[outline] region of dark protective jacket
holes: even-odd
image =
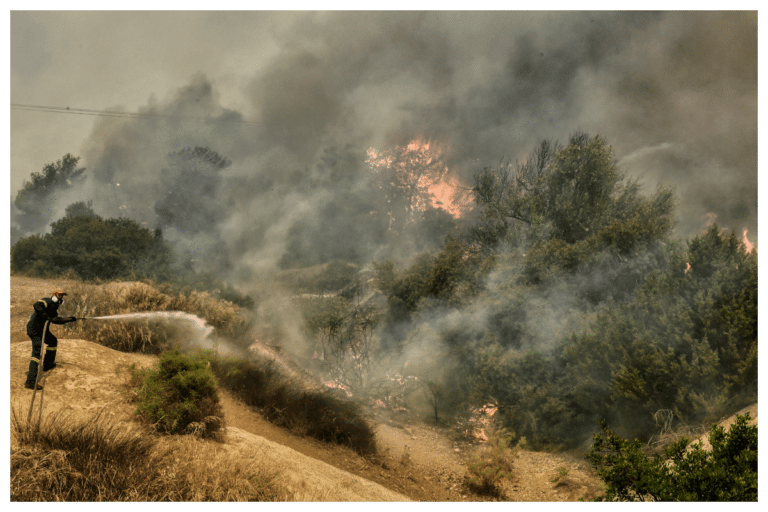
[[[53,302],[51,298],[47,297],[34,302],[34,311],[27,325],[27,334],[31,337],[42,337],[46,321],[50,320],[52,324],[63,324],[75,321],[75,317],[62,317],[58,316],[58,309],[61,303],[57,302]]]

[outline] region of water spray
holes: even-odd
[[[149,312],[131,313],[92,317],[75,317],[79,320],[130,320],[151,319],[174,320],[180,320],[192,323],[194,327],[202,331],[202,337],[205,338],[212,332],[214,328],[204,320],[192,314],[179,311],[162,311],[158,312]]]
[[[243,350],[221,339],[211,339],[210,336],[215,328],[204,320],[192,314],[179,311],[155,311],[151,312],[128,313],[103,316],[89,317],[76,317],[80,320],[96,320],[100,321],[111,320],[121,320],[126,321],[149,320],[176,321],[185,323],[195,331],[197,335],[187,339],[194,345],[202,349],[208,349],[225,356],[240,356],[244,355]]]

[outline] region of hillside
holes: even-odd
[[[242,453],[256,453],[285,472],[293,499],[300,501],[476,501],[482,498],[468,493],[463,484],[467,464],[475,447],[457,443],[439,428],[413,417],[375,417],[377,441],[381,455],[374,460],[366,459],[345,448],[294,435],[269,423],[254,410],[238,402],[225,391],[221,391],[227,427],[226,441],[221,448]],[[86,340],[67,338],[68,326],[54,326],[54,332],[60,339],[56,370],[49,376],[44,397],[44,414],[63,409],[88,418],[101,410],[119,422],[132,422],[132,408],[122,392],[129,375],[125,370],[129,365],[148,366],[156,360],[155,356],[118,352]],[[515,478],[505,489],[511,501],[575,501],[581,498],[589,499],[599,494],[602,485],[581,455],[555,454],[520,450],[514,465]],[[53,286],[66,286],[37,279],[11,277],[11,319],[10,374],[11,406],[26,415],[31,395],[23,386],[30,348],[24,329],[29,313],[29,306],[35,299],[47,295]],[[568,474],[556,480],[562,467]]]

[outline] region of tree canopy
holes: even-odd
[[[23,186],[18,192],[14,200],[14,205],[21,213],[16,219],[24,232],[34,231],[44,226],[49,219],[45,215],[46,209],[44,205],[54,192],[71,188],[86,170],[77,166],[80,158],[67,153],[63,158],[54,163],[45,165],[41,172],[32,172],[30,181],[26,181]]]

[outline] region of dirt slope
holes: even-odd
[[[476,501],[481,498],[468,494],[463,484],[467,461],[471,460],[472,446],[456,444],[444,430],[411,417],[388,418],[374,417],[381,456],[374,460],[366,459],[347,449],[294,435],[266,421],[254,410],[240,403],[226,392],[220,392],[229,432],[227,446],[240,451],[255,450],[261,456],[270,458],[285,470],[296,499],[303,501]],[[54,333],[60,338],[56,368],[49,377],[44,396],[45,413],[62,408],[89,416],[101,410],[121,422],[131,422],[133,409],[121,393],[121,386],[129,379],[125,370],[129,365],[148,366],[157,361],[154,356],[117,352],[90,341],[67,338],[67,326],[53,326]],[[600,493],[600,483],[582,457],[521,450],[515,464],[515,479],[506,486],[509,499],[515,501],[574,501],[583,498],[590,499]],[[11,277],[11,309],[10,382],[11,406],[26,416],[31,395],[23,386],[31,348],[24,330],[34,300],[47,295],[52,287],[65,285],[36,279]],[[554,481],[561,467],[567,470],[566,476]],[[61,315],[67,315],[65,303]]]
[[[60,341],[56,368],[47,379],[44,392],[36,395],[36,406],[43,397],[43,414],[63,410],[88,417],[101,410],[119,422],[132,422],[132,406],[126,402],[120,386],[128,381],[128,373],[124,370],[129,364],[152,365],[155,357],[117,352],[97,344],[83,340],[65,339]],[[272,461],[283,470],[289,489],[298,501],[406,501],[406,497],[367,480],[300,453],[280,444],[233,426],[228,426],[226,447],[247,457],[251,454]],[[32,392],[23,388],[23,378],[29,359],[29,346],[25,343],[12,343],[11,348],[11,407],[25,416],[29,408]]]

